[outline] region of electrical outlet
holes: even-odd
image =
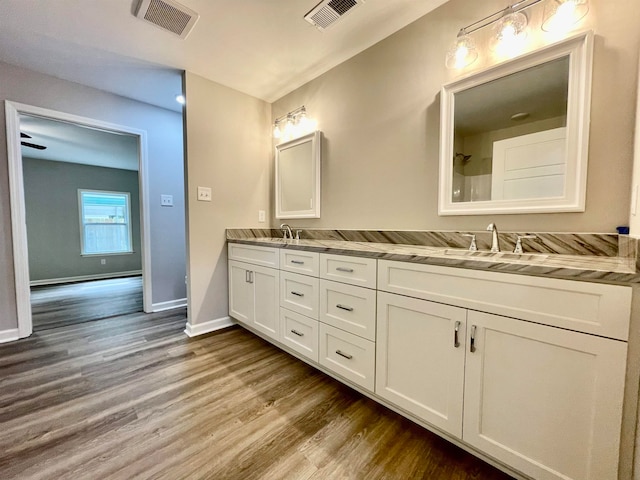
[[[165,206],[172,207],[173,205],[173,195],[163,194],[161,196],[161,206]]]
[[[197,186],[197,197],[198,201],[206,201],[210,202],[212,197],[212,192],[210,187],[203,187],[199,186],[198,188]]]
[[[106,265],[106,258],[105,260],[104,258],[100,260],[101,265]]]
[[[264,223],[266,220],[266,212],[263,210],[259,210],[258,219],[258,220],[260,223]]]

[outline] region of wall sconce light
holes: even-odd
[[[460,69],[472,64],[478,58],[478,52],[470,35],[474,32],[490,25],[494,24],[494,34],[491,43],[493,48],[502,56],[512,56],[521,50],[523,40],[526,39],[527,15],[522,11],[541,2],[546,1],[543,17],[542,29],[546,31],[564,31],[568,30],[585,16],[589,8],[587,0],[521,0],[478,21],[468,25],[459,31],[455,42],[446,54],[446,67]]]
[[[311,132],[315,130],[317,126],[317,122],[308,118],[305,106],[303,105],[276,119],[274,123],[273,134],[274,138],[286,141]]]
[[[549,0],[545,6],[543,17],[542,30],[549,32],[560,32],[568,30],[575,24],[585,17],[589,10],[588,0]]]

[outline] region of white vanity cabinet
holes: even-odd
[[[228,252],[229,256],[228,274],[229,278],[229,315],[235,319],[261,332],[270,338],[277,339],[279,335],[279,281],[278,258],[276,249],[263,247],[258,247],[230,244]],[[234,258],[240,258],[246,261],[239,261]],[[262,265],[271,265],[272,268]]]
[[[479,450],[536,479],[559,479],[596,480],[617,478],[627,346],[624,342],[546,326],[491,314],[469,311],[467,321],[463,440]],[[474,334],[473,351],[470,344]]]
[[[378,292],[377,342],[376,361],[376,382],[375,393],[425,421],[454,436],[461,438],[463,424],[462,417],[464,378],[466,319],[467,313],[465,309],[382,292]]]
[[[379,292],[376,394],[484,453],[535,479],[548,480],[596,480],[617,478],[627,349],[626,341],[551,326],[555,320],[561,325],[584,325],[584,329],[608,333],[610,337],[624,335],[623,324],[629,325],[631,288],[560,280],[532,278],[396,262],[379,261],[379,289],[401,291],[406,295]],[[494,312],[520,312],[525,319],[499,315]],[[584,319],[580,315],[585,303],[594,309]],[[544,302],[544,293],[551,299],[533,310],[535,300]],[[448,305],[421,298],[447,299]],[[476,311],[479,305],[488,312]],[[574,304],[577,297],[584,305]],[[499,293],[504,285],[505,297]]]
[[[618,476],[628,339],[631,311],[631,287],[538,277],[297,250],[291,246],[280,249],[230,243],[229,248],[229,313],[233,318],[293,354],[463,446],[491,458],[526,477],[541,480],[617,480]]]

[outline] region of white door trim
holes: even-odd
[[[26,222],[22,160],[19,129],[20,123],[19,114],[33,115],[113,132],[130,134],[138,136],[139,154],[139,175],[141,214],[141,227],[143,287],[143,310],[148,313],[152,311],[152,299],[149,204],[147,135],[146,131],[127,126],[109,123],[89,118],[6,100],[5,105],[11,220],[12,228],[14,269],[19,337],[24,338],[32,334],[32,322]]]

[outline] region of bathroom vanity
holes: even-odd
[[[464,250],[437,247],[320,240],[286,240],[271,238],[229,239],[229,314],[243,326],[304,361],[492,463],[523,479],[618,479],[632,295],[632,287],[623,283],[635,279],[635,265],[606,269],[620,258],[582,259],[582,268],[558,268],[559,255],[530,255],[488,259],[469,256]],[[610,284],[615,275],[624,280]]]

